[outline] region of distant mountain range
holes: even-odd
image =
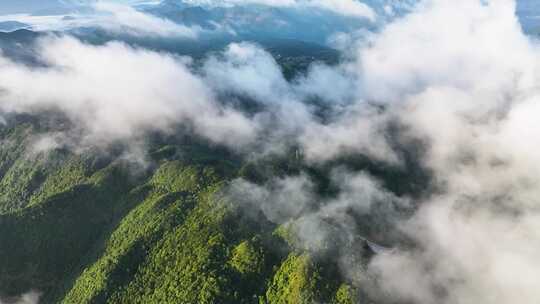
[[[197,2],[191,2],[179,0],[164,0],[157,4],[142,4],[135,6],[141,11],[185,25],[203,29],[199,39],[251,40],[256,39],[292,39],[325,44],[332,35],[338,32],[351,32],[361,28],[374,29],[379,21],[373,22],[363,18],[349,17],[333,12],[318,8],[306,7],[282,7],[252,4],[227,6],[213,5],[201,5]],[[49,1],[38,2],[32,1],[23,1],[17,5],[0,3],[0,14],[23,13],[34,15],[69,15],[73,18],[87,18],[92,15],[88,6],[82,6],[62,1]],[[29,27],[26,26],[15,26],[11,25],[6,31]],[[379,4],[376,9],[380,13],[384,13]]]
[[[377,14],[377,21],[371,22],[357,18],[348,17],[320,9],[311,8],[277,7],[265,5],[225,5],[219,0],[193,0],[131,1],[116,1],[112,2],[130,3],[135,5],[139,9],[183,24],[200,26],[205,29],[220,29],[229,34],[244,35],[271,35],[282,38],[290,38],[295,39],[302,35],[303,40],[321,43],[330,35],[336,32],[348,32],[364,27],[372,28],[382,24],[386,20],[407,12],[419,0],[366,0],[360,1],[371,7]],[[15,1],[0,1],[0,15],[19,14],[29,14],[35,16],[58,15],[65,15],[90,12],[89,5],[94,1],[74,0],[19,0]],[[536,0],[517,0],[517,12],[525,30],[531,31],[540,29],[540,3]],[[26,24],[14,24],[12,20],[6,24],[0,23],[0,31],[10,31],[22,28],[29,28]]]
[[[157,51],[189,56],[196,60],[205,58],[209,53],[223,50],[229,43],[241,41],[232,37],[217,39],[194,40],[154,39],[117,35],[112,35],[105,31],[92,28],[75,29],[71,34],[88,43],[99,45],[114,40],[119,40],[136,47],[141,47]],[[306,71],[310,64],[315,61],[324,62],[328,64],[337,64],[341,55],[340,51],[320,44],[293,39],[286,39],[267,37],[258,38],[253,36],[249,41],[260,45],[273,55],[282,68],[286,77],[291,78],[301,72]],[[0,32],[0,51],[6,56],[13,60],[33,65],[42,65],[33,45],[36,40],[46,34],[25,29],[21,29],[11,32]]]
[[[10,32],[0,32],[0,50],[3,55],[8,57],[14,60],[33,64],[37,62],[37,60],[32,47],[30,47],[41,34],[25,29],[20,29]]]
[[[18,0],[16,1],[3,1],[0,5],[0,14],[18,14],[22,13],[31,14],[58,14],[65,13],[74,9],[76,5],[67,1],[57,0]]]
[[[379,17],[377,21],[373,22],[363,18],[349,17],[322,9],[302,7],[279,7],[255,4],[235,5],[209,5],[205,2],[174,0],[163,0],[159,5],[141,6],[142,10],[157,16],[190,26],[197,26],[221,36],[234,36],[241,39],[259,39],[263,37],[269,38],[294,39],[324,44],[334,34],[338,32],[348,33],[363,28],[373,30],[384,18]],[[368,3],[381,17],[385,15],[382,5],[388,1],[384,0]]]
[[[31,25],[16,21],[3,21],[5,22],[0,22],[0,31],[7,32],[16,31],[14,30],[22,29],[26,29],[31,28]]]

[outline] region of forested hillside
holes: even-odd
[[[152,135],[147,150],[150,157],[144,165],[122,155],[127,147],[119,146],[105,151],[93,149],[74,152],[63,148],[40,150],[45,140],[40,136],[69,127],[51,119],[54,115],[13,115],[0,130],[0,244],[0,286],[3,297],[8,299],[30,291],[40,292],[42,303],[353,303],[364,296],[361,289],[351,287],[350,282],[341,277],[334,260],[312,254],[294,245],[294,233],[287,224],[277,225],[269,222],[262,216],[248,216],[223,191],[232,179],[240,177],[260,183],[274,175],[295,174],[303,164],[293,153],[290,157],[269,157],[255,161],[247,161],[224,149],[190,136],[170,136]],[[319,178],[322,192],[326,191],[322,169],[311,168],[314,178]],[[372,253],[361,240],[357,240],[365,263]]]
[[[398,192],[408,191],[398,182],[405,172],[385,169],[363,158],[342,159],[322,167],[308,165],[299,150],[291,147],[289,152],[254,157],[237,152],[196,135],[182,124],[172,132],[150,132],[138,141],[120,141],[103,145],[83,143],[78,124],[53,109],[26,114],[4,113],[0,122],[0,278],[0,301],[17,302],[30,293],[42,303],[352,303],[367,301],[367,296],[358,283],[342,275],[335,253],[304,248],[296,239],[294,221],[272,222],[257,208],[248,208],[229,193],[231,183],[237,180],[263,185],[279,177],[300,176],[306,172],[317,182],[317,190],[321,196],[332,197],[338,193],[328,180],[331,170],[340,163],[361,170],[370,170]],[[300,41],[271,39],[263,42],[278,64],[287,80],[305,72],[314,61],[336,64],[339,55],[335,50]],[[21,29],[0,37],[4,54],[16,61],[39,66],[39,60],[28,46],[43,35]],[[364,239],[346,241],[364,265],[374,254]],[[260,111],[261,105],[246,96],[229,97],[245,112]],[[204,59],[209,51],[226,47],[223,43],[204,47],[199,56]],[[363,219],[365,236],[375,235],[376,226]],[[101,45],[100,37],[86,36],[93,43]],[[144,39],[133,43],[150,47]],[[160,43],[156,48],[169,50]]]

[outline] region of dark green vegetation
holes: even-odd
[[[339,303],[367,303],[364,292],[341,276],[330,245],[328,254],[318,256],[294,246],[295,237],[287,225],[279,226],[268,222],[264,217],[247,216],[223,195],[223,188],[234,178],[240,177],[261,184],[273,176],[287,176],[306,172],[318,183],[321,195],[332,195],[333,191],[326,178],[329,169],[307,167],[294,157],[274,157],[248,162],[224,149],[188,136],[165,137],[157,135],[149,135],[147,168],[134,164],[122,156],[123,145],[104,151],[88,149],[75,153],[63,147],[45,151],[36,150],[36,144],[46,134],[63,130],[51,128],[50,115],[38,116],[12,116],[7,126],[0,126],[0,290],[2,297],[12,297],[31,290],[40,290],[42,303]],[[407,191],[395,181],[411,178],[398,171],[382,170],[365,160],[350,158],[341,162],[377,175],[396,193]],[[384,232],[384,225],[366,218],[363,230],[367,234]],[[369,257],[363,257],[358,263],[366,263]]]
[[[3,296],[13,296],[32,290],[42,291],[41,303],[310,303],[316,301],[327,303],[350,303],[356,294],[337,274],[336,265],[313,259],[309,253],[296,250],[282,237],[287,231],[263,220],[244,217],[223,196],[221,190],[233,178],[258,169],[258,178],[265,179],[264,170],[297,170],[285,160],[275,160],[246,165],[235,156],[217,147],[212,147],[191,138],[155,139],[150,145],[151,166],[143,170],[126,161],[115,151],[85,151],[77,154],[58,148],[43,153],[34,149],[35,143],[48,129],[47,124],[34,117],[14,117],[8,126],[0,126],[0,260],[0,290]]]

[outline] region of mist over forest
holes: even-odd
[[[6,0],[0,3],[0,304],[82,303],[447,304],[536,304],[540,302],[540,139],[540,4],[529,0],[167,0],[156,1]]]

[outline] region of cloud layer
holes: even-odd
[[[140,11],[129,5],[111,1],[96,1],[91,3],[86,3],[80,6],[82,11],[74,10],[73,13],[67,14],[44,15],[18,14],[0,15],[0,21],[17,21],[29,25],[34,31],[64,31],[83,27],[88,27],[99,28],[115,34],[120,34],[144,37],[174,38],[193,39],[197,38],[201,30],[199,27],[188,27],[184,25]]]
[[[92,6],[99,13],[103,13],[90,18],[92,25],[100,27],[118,33],[127,33],[132,35],[145,36],[178,37],[183,38],[196,38],[200,29],[196,28],[191,28],[174,22],[141,12],[130,6],[116,3],[99,1]]]
[[[361,1],[353,0],[221,0],[217,1],[211,0],[185,0],[186,3],[197,5],[224,6],[237,5],[256,4],[279,7],[293,7],[302,9],[309,8],[314,8],[328,10],[341,15],[365,18],[374,21],[376,18],[376,14],[372,8]]]
[[[239,181],[234,189],[257,189],[258,196],[249,201],[259,202],[270,220],[280,223],[291,221],[298,227],[299,246],[322,250],[316,244],[332,244],[344,250],[339,258],[347,275],[361,286],[370,278],[376,278],[378,288],[371,288],[372,297],[394,301],[409,301],[415,303],[537,303],[540,299],[535,280],[540,276],[537,258],[540,251],[539,177],[537,146],[538,131],[537,120],[540,97],[538,86],[540,55],[537,42],[524,34],[516,16],[514,1],[463,1],[425,1],[419,4],[412,13],[388,25],[356,51],[355,69],[358,102],[350,104],[328,124],[312,124],[299,138],[309,155],[321,155],[316,161],[321,161],[334,148],[339,147],[341,153],[352,150],[391,162],[395,153],[384,130],[392,121],[400,124],[399,140],[417,139],[424,143],[427,152],[420,162],[433,173],[434,192],[413,203],[420,207],[410,219],[400,221],[400,229],[414,245],[398,246],[394,251],[378,255],[365,271],[354,260],[354,253],[346,250],[351,243],[331,242],[342,237],[360,234],[354,228],[356,222],[344,220],[343,214],[327,211],[363,209],[367,201],[379,206],[380,200],[365,198],[368,193],[381,193],[372,178],[363,176],[365,182],[346,186],[347,182],[357,180],[354,175],[346,178],[340,191],[347,199],[346,206],[329,200],[321,204],[310,189],[310,181],[304,177],[274,181],[262,188]],[[386,110],[381,112],[368,110],[373,108],[360,100],[373,100]],[[290,199],[290,207],[284,207],[282,195]],[[270,205],[283,212],[278,219]],[[347,223],[342,226],[326,225],[330,222]],[[383,147],[370,154],[369,148]],[[313,153],[315,147],[320,147],[321,153]],[[250,196],[241,191],[244,199]]]
[[[0,75],[3,91],[0,108],[6,112],[13,111],[20,112],[35,111],[41,109],[55,109],[64,112],[78,125],[82,127],[89,140],[97,143],[137,137],[152,129],[167,131],[173,124],[180,123],[192,124],[195,132],[219,142],[229,142],[240,145],[254,136],[254,129],[250,121],[238,113],[223,107],[215,101],[212,92],[201,79],[191,73],[184,59],[130,47],[122,43],[112,42],[102,46],[90,46],[70,37],[50,37],[41,41],[38,47],[42,60],[48,67],[29,67],[2,57],[0,64],[1,71]]]
[[[536,124],[531,117],[537,115],[539,92],[536,84],[538,80],[538,45],[523,34],[515,14],[515,3],[511,1],[426,1],[413,13],[389,26],[373,40],[371,46],[360,51],[360,66],[365,76],[362,81],[369,98],[391,102],[400,121],[404,122],[411,137],[423,138],[429,145],[427,158],[422,161],[433,170],[439,190],[423,202],[417,214],[403,225],[403,231],[418,243],[414,250],[398,250],[391,254],[377,256],[370,270],[379,276],[380,282],[388,297],[420,303],[536,303],[540,298],[533,281],[540,275],[535,255],[540,251],[538,229],[538,185],[537,156],[531,152],[538,148],[532,139],[538,137]]]

